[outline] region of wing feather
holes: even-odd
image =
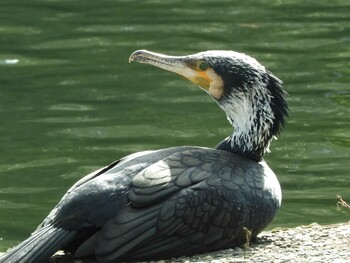
[[[184,147],[167,155],[137,172],[131,181],[128,196],[130,203],[104,225],[101,231],[94,236],[89,243],[97,243],[96,253],[101,260],[114,260],[118,258],[137,259],[152,259],[172,257],[231,247],[244,242],[243,227],[251,228],[251,211],[258,211],[260,202],[263,210],[264,202],[258,200],[262,194],[256,193],[263,191],[263,183],[254,177],[261,177],[264,172],[260,164],[239,157],[230,153],[212,149]]]

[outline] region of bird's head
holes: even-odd
[[[263,66],[253,58],[244,54],[232,51],[207,51],[185,56],[170,56],[143,50],[138,50],[131,54],[129,61],[135,61],[152,65],[177,74],[189,80],[207,92],[218,104],[226,113],[230,122],[234,126],[236,135],[242,138],[245,136],[255,141],[252,147],[263,147],[263,152],[267,149],[268,144],[272,137],[278,133],[283,125],[288,112],[288,108],[285,99],[285,93],[282,88],[282,82],[277,78]]]

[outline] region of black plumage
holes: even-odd
[[[230,51],[209,51],[187,56],[177,57],[167,56],[146,51],[136,51],[131,55],[130,60],[150,64],[181,75],[198,85],[210,95],[226,113],[235,130],[233,134],[217,145],[215,149],[189,146],[176,147],[153,151],[140,152],[126,157],[81,179],[69,190],[36,231],[26,240],[0,258],[0,263],[19,262],[41,262],[60,249],[68,250],[77,257],[93,257],[101,261],[160,259],[205,252],[237,246],[247,241],[247,230],[251,232],[253,238],[272,221],[281,203],[281,190],[276,176],[263,160],[263,156],[271,140],[283,127],[288,110],[281,82],[255,60],[243,54]]]

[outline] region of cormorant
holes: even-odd
[[[86,176],[72,186],[35,232],[27,239],[1,257],[0,262],[42,262],[60,249],[72,252],[77,257],[91,256],[102,262],[114,262],[118,260],[140,260],[169,258],[223,249],[241,245],[247,241],[247,232],[254,238],[271,222],[281,204],[281,189],[276,176],[263,159],[264,154],[268,149],[270,141],[277,135],[283,126],[288,113],[288,109],[281,81],[254,59],[244,54],[231,51],[207,51],[185,56],[169,56],[142,50],[133,52],[129,60],[152,65],[183,76],[208,93],[225,113],[234,130],[233,134],[222,141],[214,148],[187,146],[135,153],[116,161],[108,166]]]

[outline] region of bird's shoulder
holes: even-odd
[[[184,148],[175,152],[143,169],[135,175],[131,181],[129,194],[129,199],[134,206],[144,206],[167,198],[171,195],[181,190],[195,185],[205,181],[205,186],[209,188],[212,187],[222,187],[229,190],[235,190],[240,188],[255,187],[246,183],[251,180],[255,184],[262,180],[264,169],[261,164],[239,156],[232,153],[215,149],[199,147],[192,147],[190,148]]]

